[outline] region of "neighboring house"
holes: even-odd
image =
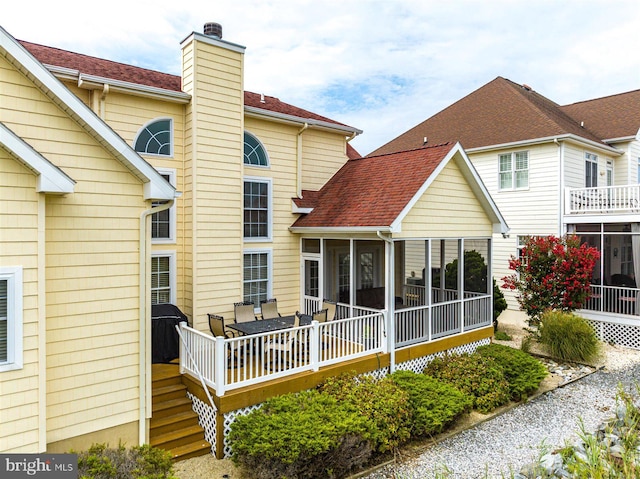
[[[85,448],[93,442],[149,443],[157,397],[152,390],[152,329],[151,310],[155,304],[173,303],[190,319],[181,328],[184,340],[180,364],[193,401],[217,454],[229,454],[223,439],[233,418],[260,403],[267,395],[311,387],[324,376],[352,369],[383,374],[398,368],[421,370],[433,354],[485,344],[492,335],[490,269],[473,283],[466,282],[465,253],[472,252],[490,263],[493,233],[507,234],[507,225],[462,148],[455,142],[418,150],[362,159],[347,142],[361,131],[262,94],[242,91],[244,47],[222,40],[218,24],[206,24],[208,34],[192,33],[181,43],[183,74],[174,76],[14,39],[0,27],[0,425],[0,452],[56,452]],[[295,365],[273,370],[256,353],[275,341],[273,336],[213,338],[209,332],[208,312],[234,318],[234,301],[252,301],[257,315],[261,300],[275,297],[283,314],[316,312],[326,297],[338,302],[334,321],[297,328],[308,346]]]
[[[460,141],[511,228],[509,238],[495,237],[494,275],[497,280],[512,273],[508,268],[508,258],[517,256],[525,238],[531,235],[562,235],[568,232],[577,234],[586,242],[600,249],[601,257],[593,275],[592,298],[581,313],[588,318],[599,321],[598,331],[603,339],[640,348],[639,300],[636,279],[640,272],[640,90],[568,105],[561,106],[535,92],[532,88],[498,77],[373,152],[377,154],[422,147],[447,141]],[[513,294],[505,292],[511,309],[518,307]]]

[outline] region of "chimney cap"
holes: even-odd
[[[204,24],[204,34],[208,36],[217,37],[222,40],[222,26],[218,23],[213,22],[209,22]]]

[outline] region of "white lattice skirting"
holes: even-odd
[[[421,373],[429,362],[435,358],[447,354],[454,354],[473,353],[480,346],[485,345],[490,343],[490,338],[463,345],[435,354],[413,359],[397,365],[396,369],[401,370],[409,370],[417,373]],[[212,407],[188,392],[188,397],[192,400],[193,406],[193,410],[200,416],[200,423],[205,431],[205,437],[212,445],[212,452],[215,456],[216,444],[216,412]],[[246,415],[262,406],[258,404],[224,414],[224,458],[229,458],[232,452],[228,439],[231,425],[238,417]],[[379,379],[385,377],[389,372],[387,368],[382,368],[364,374]]]
[[[199,415],[199,423],[205,432],[205,438],[211,445],[211,453],[215,456],[216,444],[216,410],[211,406],[202,401],[194,395],[188,392],[187,391],[187,396],[192,400],[192,409]]]
[[[594,329],[598,337],[601,341],[640,350],[640,325],[626,324],[622,324],[615,322],[610,322],[599,319],[594,319],[588,318],[587,321]]]

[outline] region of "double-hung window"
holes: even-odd
[[[176,300],[176,275],[175,252],[171,251],[157,251],[152,253],[151,260],[151,304],[171,303],[175,304]]]
[[[163,243],[175,243],[176,226],[175,203],[174,205],[168,209],[153,214],[151,219],[152,225],[152,242],[156,244]],[[164,169],[158,168],[158,172],[172,185],[176,185],[175,179],[176,173],[174,169]],[[164,202],[153,202],[152,206],[160,206]]]
[[[524,189],[529,187],[529,158],[528,151],[519,151],[499,155],[499,189],[503,190]]]
[[[253,301],[257,308],[260,304],[260,301],[268,299],[271,295],[271,250],[253,250],[251,251],[245,251],[243,261],[243,301]]]
[[[22,368],[23,362],[23,346],[22,323],[23,319],[22,280],[22,267],[0,267],[0,372]]]
[[[271,200],[271,179],[265,178],[245,178],[244,183],[243,208],[244,217],[243,226],[245,240],[260,241],[260,240],[267,241],[271,239],[271,219],[272,215]]]
[[[597,155],[591,153],[585,152],[585,187],[597,187],[598,163],[598,159]]]

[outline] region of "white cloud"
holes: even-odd
[[[4,10],[0,24],[17,38],[159,70],[180,74],[179,44],[191,31],[201,31],[205,21],[221,22],[224,39],[247,47],[245,59],[245,89],[271,95],[366,131],[352,143],[363,155],[500,75],[532,86],[536,91],[562,104],[640,88],[640,57],[637,53],[637,26],[640,21],[640,11],[634,1],[582,0],[536,0],[458,0],[447,2],[439,0],[350,0],[268,0],[195,0],[182,4],[173,0],[141,1],[114,0],[94,7],[77,0],[52,1],[34,0]]]

